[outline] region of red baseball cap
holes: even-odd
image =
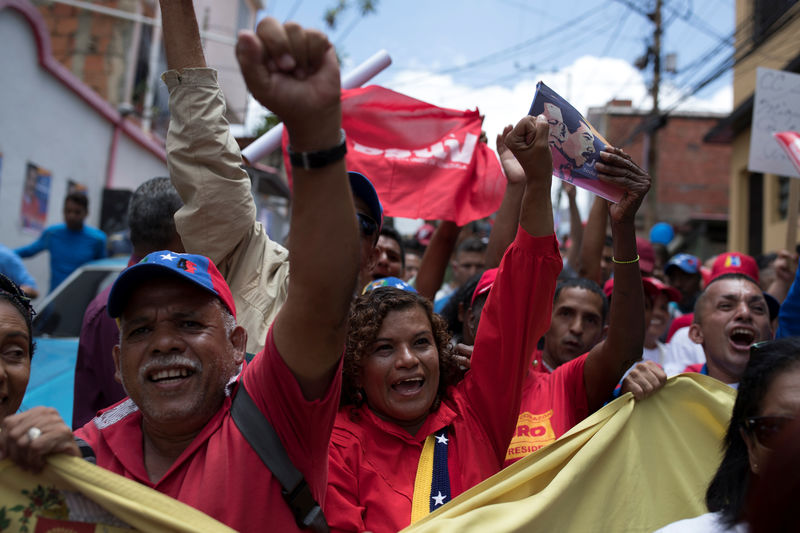
[[[636,237],[637,248],[639,257],[639,264],[641,272],[648,274],[652,274],[655,262],[655,253],[652,244],[647,240],[640,237]]]
[[[710,281],[724,274],[731,273],[737,273],[746,275],[753,279],[756,283],[759,283],[759,269],[754,258],[748,255],[735,252],[727,252],[717,256],[712,266]]]
[[[493,268],[485,271],[484,272],[479,280],[471,299],[470,305],[473,305],[477,297],[489,291],[492,287],[498,272],[498,268]]]
[[[644,277],[642,278],[643,286],[645,292],[650,298],[654,298],[661,289],[655,284],[653,282],[656,278]],[[605,283],[603,287],[603,291],[606,297],[606,298],[610,298],[613,292],[614,279],[613,277],[608,279]]]
[[[665,293],[667,296],[669,301],[673,302],[677,302],[681,300],[682,296],[680,292],[675,288],[664,283],[660,280],[656,278],[652,277],[647,277],[642,279],[645,283],[649,283],[656,288],[657,291]]]

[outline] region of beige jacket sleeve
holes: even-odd
[[[247,352],[257,353],[263,349],[267,332],[287,294],[289,266],[287,249],[270,240],[261,223],[256,221],[256,210],[248,175],[242,167],[241,153],[225,118],[225,101],[218,84],[216,71],[209,68],[185,69],[182,73],[172,70],[161,75],[169,90],[170,122],[166,145],[168,166],[172,182],[185,204],[175,215],[176,227],[187,252],[205,255],[213,260],[231,288],[237,309],[237,320],[248,332]]]

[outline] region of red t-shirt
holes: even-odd
[[[555,283],[562,264],[554,236],[532,237],[520,228],[515,241],[506,252],[480,320],[470,370],[462,381],[450,390],[438,409],[430,414],[415,437],[396,425],[381,420],[364,405],[358,411],[348,405],[339,411],[331,439],[329,483],[324,512],[333,531],[350,531],[395,532],[409,525],[416,472],[426,436],[448,426],[448,465],[451,493],[454,497],[500,470],[515,426],[524,378],[537,342],[549,327]]]
[[[229,395],[219,410],[159,481],[151,484],[146,471],[143,458],[142,414],[129,398],[103,411],[94,419],[76,432],[76,436],[86,441],[94,450],[99,466],[155,489],[197,509],[239,531],[298,531],[294,518],[282,496],[280,485],[239,431],[230,415],[231,399]],[[270,328],[264,350],[245,366],[239,378],[245,380],[248,392],[278,434],[292,462],[300,471],[310,486],[315,499],[322,505],[326,484],[328,443],[340,397],[341,373],[339,368],[324,398],[310,402],[304,399],[300,386],[276,349]]]
[[[531,365],[526,377],[516,430],[509,446],[505,460],[504,467],[551,443],[588,416],[588,403],[583,374],[587,353],[559,366],[550,374],[543,364]],[[540,361],[541,357],[537,354],[534,361]]]

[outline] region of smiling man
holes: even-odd
[[[120,320],[120,344],[113,350],[117,376],[130,397],[107,409],[76,432],[86,457],[92,451],[98,465],[184,502],[239,531],[299,531],[293,512],[284,497],[282,487],[240,430],[232,414],[233,398],[246,390],[260,415],[270,423],[291,461],[308,484],[309,491],[299,490],[302,500],[286,497],[301,509],[312,498],[322,505],[327,481],[328,445],[341,390],[341,357],[345,339],[346,320],[358,272],[359,240],[351,183],[344,165],[344,139],[341,127],[340,74],[334,49],[322,33],[265,17],[254,32],[240,31],[236,51],[244,78],[254,98],[283,118],[294,154],[294,177],[290,259],[292,267],[286,298],[264,339],[264,349],[248,364],[244,362],[248,334],[236,321],[237,312],[232,292],[213,262],[205,256],[164,251],[152,253],[123,272],[112,287],[108,302],[109,315]],[[73,441],[71,433],[43,420],[31,422],[42,431],[35,437],[20,436],[15,443],[21,460],[39,460],[48,452],[36,443]],[[164,25],[192,13],[192,0],[162,0]],[[182,30],[197,36],[197,24],[171,32],[167,38],[180,41]],[[191,81],[191,73],[177,74],[176,82]],[[183,36],[188,43],[200,40]]]
[[[706,364],[687,367],[686,371],[699,371],[735,387],[743,374],[750,356],[750,348],[754,343],[772,339],[769,310],[761,288],[748,276],[741,274],[725,274],[712,280],[698,298],[695,308],[694,322],[690,327],[689,336],[692,341],[702,345],[706,358]]]

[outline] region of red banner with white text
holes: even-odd
[[[451,220],[461,225],[494,213],[500,205],[506,182],[499,162],[493,151],[485,144],[480,142],[481,120],[478,110],[462,111],[437,107],[379,86],[342,91],[343,128],[346,132],[348,150],[346,160],[348,170],[361,172],[371,180],[377,191],[386,216],[443,220]],[[285,132],[283,139],[284,153],[288,139]]]

